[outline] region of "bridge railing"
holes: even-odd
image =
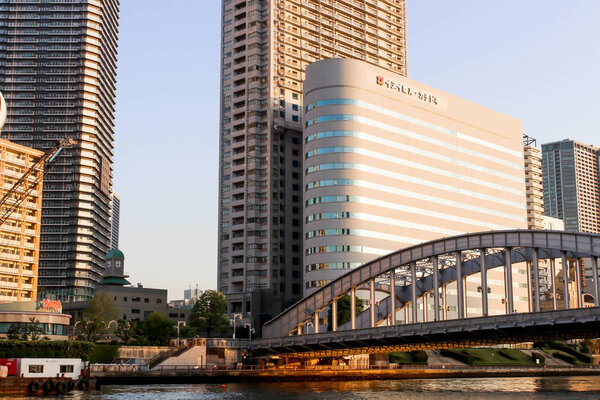
[[[401,365],[391,364],[387,366],[383,366],[315,365],[287,365],[283,366],[259,365],[224,365],[220,366],[208,365],[177,365],[159,366],[149,371],[145,366],[130,365],[93,364],[90,368],[92,376],[98,374],[147,373],[154,375],[170,374],[174,373],[189,374],[230,373],[260,371],[278,371],[283,372],[308,371],[379,371],[400,370],[404,371],[415,370],[449,370],[453,371],[504,370],[543,369],[549,370],[582,369],[600,369],[600,365],[517,365],[513,364],[495,365]]]

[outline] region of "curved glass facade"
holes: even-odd
[[[477,231],[526,228],[525,180],[522,147],[522,129],[519,121],[432,89],[421,89],[418,82],[405,83],[399,78],[389,79],[436,97],[440,101],[428,102],[377,83],[384,73],[375,68],[343,69],[345,64],[363,64],[347,60],[328,60],[313,64],[309,69],[305,83],[303,148],[304,158],[304,280],[311,291],[316,283],[336,278],[347,268],[352,268],[377,257],[405,247],[442,237]],[[327,65],[336,65],[331,72]],[[374,78],[365,80],[366,73]]]
[[[486,141],[458,131],[422,120],[381,106],[360,100],[352,99],[335,98],[331,99],[320,100],[307,106],[305,110],[309,111],[315,108],[332,105],[353,105],[367,110],[372,111],[421,126],[430,129],[451,135],[476,144],[509,154],[518,157],[522,157],[522,151],[507,148],[495,145],[491,141]],[[339,115],[334,119],[329,119],[330,121],[349,120],[346,115]],[[315,121],[312,119],[306,119],[306,127],[318,122],[325,122],[325,120]]]

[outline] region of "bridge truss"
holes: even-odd
[[[600,318],[598,272],[598,258],[600,254],[600,235],[559,231],[515,230],[474,233],[436,240],[388,254],[352,270],[296,303],[263,326],[263,340],[255,341],[252,346],[256,350],[293,354],[389,351],[395,349],[450,347],[481,344],[512,343],[520,341],[600,336],[598,322]],[[337,304],[340,298],[350,295],[350,321],[337,327]],[[355,301],[357,292],[366,293],[367,310],[357,315]],[[545,289],[541,283],[542,272],[550,276]],[[474,282],[479,297],[477,306],[473,304]],[[592,274],[591,285],[586,280],[585,269]],[[499,314],[497,304],[500,295],[503,309]],[[490,308],[490,297],[496,298],[496,306]],[[367,335],[371,340],[349,340]],[[436,336],[427,331],[445,329]],[[593,307],[578,314],[574,312],[585,307]],[[331,313],[330,324],[323,316]],[[491,285],[498,293],[491,294]]]

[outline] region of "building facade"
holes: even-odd
[[[65,150],[44,182],[39,281],[49,291],[64,299],[89,298],[104,269],[104,256],[110,245],[110,197],[111,193],[119,0],[64,0],[53,2],[32,2],[24,0],[4,0],[0,12],[0,88],[4,93],[9,109],[7,121],[1,136],[22,145],[42,150],[50,149],[58,139],[66,138],[76,140],[77,146]]]
[[[35,182],[43,173],[43,168],[38,168],[30,176],[0,207],[0,217],[7,218],[0,227],[0,303],[19,301],[35,301],[37,297],[38,269],[39,257],[42,196],[42,181]],[[32,165],[36,163],[43,154],[43,152],[0,139],[0,179],[2,198]],[[6,115],[6,104],[0,93],[0,133],[2,129],[3,120]],[[13,205],[18,202],[25,190],[30,192],[16,209],[10,211]]]
[[[445,236],[495,229],[527,228],[527,221],[521,121],[375,66],[356,60],[330,59],[309,65],[304,86],[304,199],[304,295],[309,294],[358,265],[402,248]],[[495,285],[490,296],[490,309],[502,310],[503,285]],[[469,277],[466,285],[474,298],[478,296],[476,277]],[[527,281],[526,270],[518,267],[515,273],[520,284]],[[490,271],[490,279],[502,279],[502,271]]]
[[[573,140],[568,139],[542,145],[542,163],[545,215],[563,220],[565,224],[565,230],[595,233],[600,233],[600,205],[599,148],[583,144]]]
[[[119,237],[120,215],[120,197],[117,193],[113,191],[112,195],[111,206],[111,230],[110,249],[117,249],[119,246]]]
[[[252,325],[257,326],[302,296],[302,120],[302,85],[305,67],[311,62],[332,57],[357,58],[405,76],[406,70],[405,0],[340,0],[329,2],[314,0],[223,0],[222,5],[221,116],[220,139],[218,290],[226,294],[230,313],[261,315],[261,321],[256,320]]]
[[[528,229],[544,229],[544,212],[543,189],[541,154],[540,150],[536,145],[536,140],[526,135],[523,135],[525,173],[525,180],[527,204],[527,221]]]
[[[19,326],[23,327],[34,323],[44,331],[40,333],[40,338],[47,338],[51,340],[68,340],[68,328],[71,321],[71,316],[62,312],[60,301],[31,301],[0,304],[0,338],[6,338],[12,327]]]
[[[114,302],[118,314],[117,318],[130,321],[135,320],[147,320],[152,313],[157,312],[166,317],[176,320],[187,320],[192,308],[171,306],[168,302],[168,293],[167,289],[148,288],[139,283],[131,285],[125,272],[125,258],[123,252],[118,249],[110,249],[106,255],[106,266],[103,278],[99,283],[96,291],[106,293]],[[73,323],[84,318],[85,310],[89,305],[90,301],[76,301],[63,304],[64,311],[73,317]]]

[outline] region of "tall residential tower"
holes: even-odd
[[[564,220],[566,231],[576,231],[594,233],[600,233],[600,187],[599,164],[600,148],[583,144],[569,139],[542,145],[542,165],[545,215]]]
[[[58,139],[67,137],[76,141],[76,147],[64,151],[50,174],[44,179],[39,282],[47,291],[55,291],[65,298],[90,297],[104,270],[104,257],[110,245],[110,207],[112,170],[119,0],[72,0],[50,1],[2,0],[0,10],[0,87],[8,104],[8,118],[1,136],[17,143],[44,151],[52,147]]]
[[[536,145],[536,140],[528,135],[523,134],[524,163],[525,167],[525,183],[527,207],[527,221],[528,229],[544,229],[544,208],[543,191],[542,168],[540,150]]]
[[[359,59],[406,76],[405,0],[224,0],[222,4],[222,45],[221,98],[218,289],[227,295],[230,313],[261,315],[262,320],[273,315],[302,296],[302,120],[302,84],[306,66],[316,60],[338,57]]]

